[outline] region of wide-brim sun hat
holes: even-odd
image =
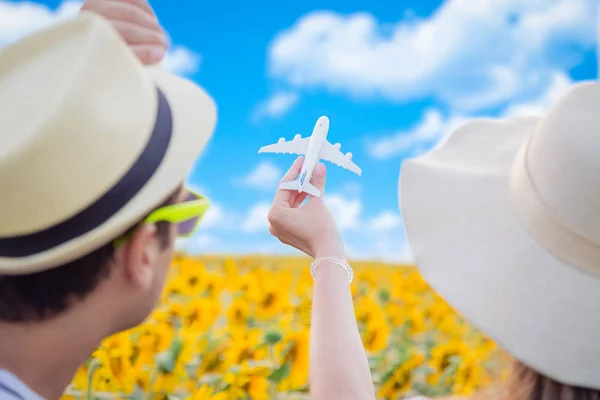
[[[108,243],[128,229],[160,204],[182,184],[212,135],[216,124],[216,106],[210,96],[192,81],[169,74],[160,67],[144,67],[107,20],[90,13],[80,13],[76,18],[34,33],[0,50],[0,274],[24,274],[46,270],[72,261]]]
[[[600,389],[600,111],[600,83],[585,82],[573,86],[543,117],[528,117],[499,120],[474,120],[457,129],[439,146],[425,155],[402,163],[400,179],[400,204],[409,244],[420,272],[434,290],[476,327],[493,339],[512,356],[541,373],[564,384]]]

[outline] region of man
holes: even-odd
[[[211,137],[217,118],[213,101],[203,90],[191,82],[143,65],[160,61],[167,45],[153,12],[144,0],[98,0],[86,2],[79,17],[28,36],[0,50],[0,267],[0,400],[59,399],[75,372],[105,337],[143,322],[155,305],[163,288],[177,234],[191,234],[207,208],[207,201],[182,187],[187,174]]]

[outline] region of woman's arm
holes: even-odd
[[[313,399],[324,400],[336,399],[343,400],[366,400],[375,399],[374,388],[366,354],[361,339],[355,317],[348,277],[344,269],[338,265],[330,262],[324,261],[318,265],[314,286],[313,301],[313,311],[310,338],[310,373],[311,391]]]
[[[367,358],[360,337],[354,312],[348,277],[345,270],[335,263],[323,261],[317,266],[313,295],[313,310],[310,339],[310,385],[313,398],[319,400],[369,400],[375,398],[373,385]],[[324,202],[322,197],[310,197],[307,203],[302,206],[307,194],[278,189],[269,216],[270,232],[284,243],[293,246],[313,257],[332,257],[345,260],[346,254],[342,240],[334,220]],[[311,182],[322,194],[324,190],[326,170],[324,164],[317,164]],[[297,177],[303,164],[300,157],[292,166],[282,181],[292,181]]]

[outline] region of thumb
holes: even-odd
[[[162,61],[165,55],[166,50],[163,46],[149,45],[131,45],[130,48],[138,57],[141,62],[145,65],[153,65],[157,64]]]
[[[324,164],[322,163],[318,163],[314,171],[313,176],[311,180],[311,184],[314,186],[323,194],[325,186],[326,180],[326,168]]]

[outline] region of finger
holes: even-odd
[[[168,43],[162,31],[142,27],[130,22],[120,21],[111,21],[113,26],[121,35],[127,44],[132,45],[155,45],[167,47]]]
[[[119,1],[101,1],[82,6],[82,10],[94,12],[109,20],[127,22],[143,27],[159,31],[161,30],[159,23],[153,13],[149,13],[137,6],[127,2]]]
[[[164,57],[166,50],[164,47],[160,46],[134,45],[129,47],[137,56],[144,65],[153,65],[161,62]]]
[[[285,190],[278,188],[276,192],[273,204],[276,207],[283,207],[287,208],[291,207],[295,200],[298,195],[298,191],[289,190]],[[294,162],[290,168],[281,180],[280,183],[287,182],[295,180],[301,169],[303,161],[303,157],[299,156]]]
[[[301,243],[294,240],[286,240],[289,239],[293,239],[291,238],[287,238],[283,236],[280,235],[278,230],[271,225],[269,227],[269,232],[283,244],[289,246],[293,247],[311,256],[312,256],[305,246],[301,244]]]
[[[276,238],[279,239],[279,236],[277,231],[274,227],[273,225],[269,224],[269,233]]]
[[[298,156],[284,176],[281,180],[280,183],[291,181],[295,180],[297,176],[301,169],[302,165],[303,158],[302,156]]]
[[[289,243],[282,238],[282,237],[277,230],[273,225],[269,225],[269,233],[274,237],[284,244],[289,245]]]
[[[117,3],[127,3],[137,7],[142,10],[149,14],[154,16],[155,14],[154,10],[152,8],[147,0],[107,0],[109,1]]]
[[[322,163],[318,163],[315,168],[314,171],[313,176],[311,180],[312,185],[316,188],[317,188],[323,195],[325,186],[326,180],[326,168],[324,164]]]
[[[297,208],[305,201],[308,196],[309,195],[305,192],[302,192],[297,195],[293,205],[292,204],[292,208]]]

